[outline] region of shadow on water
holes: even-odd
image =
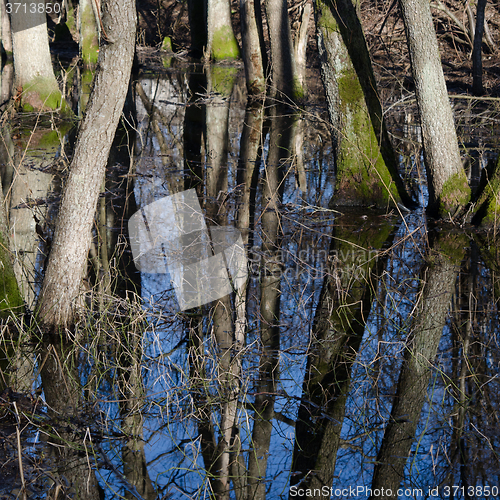
[[[28,314],[14,314],[2,324],[0,371],[0,495],[4,498],[154,499],[159,498],[208,498],[244,500],[270,498],[376,498],[389,489],[399,498],[490,498],[499,496],[498,380],[499,360],[497,305],[500,291],[496,235],[444,226],[429,230],[422,210],[406,214],[390,209],[328,207],[336,187],[326,111],[319,100],[298,110],[254,102],[246,106],[243,83],[233,69],[192,67],[188,70],[141,76],[133,86],[133,125],[118,132],[98,207],[88,273],[76,329],[68,338],[42,344]],[[28,145],[19,131],[2,130],[2,181],[16,277],[28,312],[33,306],[51,233],[65,150],[61,135],[37,130]],[[409,184],[425,200],[418,129],[408,126],[407,109],[392,109],[402,168]],[[479,176],[482,158],[497,153],[489,148],[470,157],[472,176]]]

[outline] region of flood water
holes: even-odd
[[[500,360],[498,302],[500,290],[496,228],[487,233],[470,226],[427,223],[425,212],[426,190],[418,126],[409,93],[386,91],[389,127],[400,156],[402,173],[423,206],[417,210],[329,207],[337,182],[325,102],[318,96],[299,109],[258,102],[247,105],[241,71],[230,67],[193,68],[140,75],[135,83],[128,127],[119,130],[99,204],[81,313],[75,331],[52,343],[42,342],[28,315],[19,314],[3,324],[0,372],[0,498],[179,499],[233,498],[237,500],[293,498],[309,487],[314,498],[367,498],[393,474],[400,474],[399,498],[500,498],[499,385]],[[72,133],[45,125],[33,130],[3,128],[2,178],[17,279],[29,311],[34,305],[55,219],[66,162],[64,152]],[[469,179],[479,178],[481,169],[498,154],[497,105],[456,99],[453,103]]]

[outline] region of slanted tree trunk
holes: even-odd
[[[283,0],[266,0],[265,4],[266,16],[269,34],[271,52],[272,88],[271,95],[279,98],[284,97],[294,100],[303,96],[303,91],[298,80],[291,35],[290,25],[287,7],[287,2]]]
[[[232,29],[231,16],[231,8],[229,0],[207,0],[207,17],[208,39],[207,43],[206,56],[215,61],[227,59],[235,59],[239,57],[239,51],[238,44]]]
[[[101,48],[98,70],[95,75],[94,86],[79,133],[69,175],[62,200],[51,252],[38,304],[38,317],[44,327],[51,330],[61,327],[68,327],[73,323],[75,302],[86,267],[88,253],[91,242],[91,231],[99,193],[105,174],[105,169],[109,153],[126,97],[135,47],[136,12],[134,0],[105,0],[103,12],[103,20],[110,42]]]
[[[406,192],[397,170],[397,160],[388,136],[377,91],[369,54],[361,25],[351,0],[338,0],[335,4],[330,0],[315,0],[315,11],[319,52],[321,60],[321,71],[327,97],[336,157],[336,167],[337,183],[332,205],[370,205],[385,206],[402,202],[406,205],[412,205],[412,201]]]
[[[13,53],[15,74],[15,84],[17,88],[22,87],[22,94],[21,103],[23,111],[44,110],[55,110],[59,109],[61,113],[72,115],[71,111],[63,98],[53,71],[49,47],[45,12],[38,9],[33,13],[29,12],[34,4],[28,0],[20,0],[20,2],[10,3],[7,9],[10,15],[12,32]]]
[[[260,35],[258,22],[261,23],[261,19],[257,18],[255,8],[255,0],[240,0],[241,33],[242,39],[242,54],[245,67],[245,71],[247,88],[249,94],[261,94],[265,92],[265,79],[263,58],[262,51],[263,47],[262,38]]]
[[[428,209],[431,213],[441,215],[453,214],[469,201],[470,191],[461,161],[453,116],[448,96],[434,27],[428,0],[400,0],[410,57],[421,124],[425,163],[428,181],[429,197]]]

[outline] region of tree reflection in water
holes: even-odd
[[[254,102],[245,109],[239,99],[243,85],[231,71],[206,73],[195,67],[191,74],[173,72],[156,78],[144,77],[136,83],[136,128],[133,176],[108,175],[106,189],[116,196],[101,205],[90,279],[101,276],[99,297],[87,297],[92,309],[83,315],[70,342],[25,351],[36,363],[23,363],[23,381],[5,371],[22,368],[12,343],[3,345],[3,385],[26,391],[40,371],[45,409],[29,422],[49,435],[36,446],[51,450],[53,471],[38,462],[52,488],[57,484],[81,498],[173,498],[251,499],[301,497],[330,498],[343,496],[341,489],[359,487],[356,498],[369,498],[371,489],[391,488],[395,498],[398,488],[422,489],[422,498],[434,487],[498,486],[498,318],[496,306],[499,291],[496,246],[486,235],[449,230],[445,225],[429,232],[422,211],[403,215],[390,206],[386,211],[348,208],[326,209],[337,186],[323,107],[311,107],[302,112]],[[245,288],[195,309],[179,312],[169,274],[135,273],[121,229],[130,215],[160,198],[195,188],[208,226],[234,226],[239,230],[247,253],[249,273]],[[413,166],[420,156],[418,143],[401,153]],[[114,152],[114,161],[126,164],[130,144]],[[35,453],[24,455],[27,465]]]

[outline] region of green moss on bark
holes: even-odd
[[[239,58],[239,49],[238,44],[231,27],[223,27],[216,31],[213,37],[211,51],[212,60],[219,61],[227,59],[235,59]]]
[[[337,161],[337,190],[336,203],[347,205],[370,205],[385,206],[390,203],[400,201],[398,190],[386,165],[380,149],[380,142],[375,133],[370,115],[366,106],[364,94],[354,68],[348,66],[338,80],[338,89],[340,100],[340,114],[342,122]]]
[[[226,66],[213,65],[210,71],[212,90],[219,93],[225,97],[229,97],[232,91],[237,73],[237,68]]]
[[[443,215],[455,213],[457,209],[464,207],[470,200],[470,188],[465,174],[462,170],[459,174],[455,174],[448,179],[444,184],[439,199],[439,213]]]
[[[438,235],[438,239],[433,246],[433,253],[438,253],[444,256],[454,265],[459,266],[464,258],[465,250],[470,244],[468,236],[464,233],[443,233]],[[430,259],[432,263],[432,252]]]

